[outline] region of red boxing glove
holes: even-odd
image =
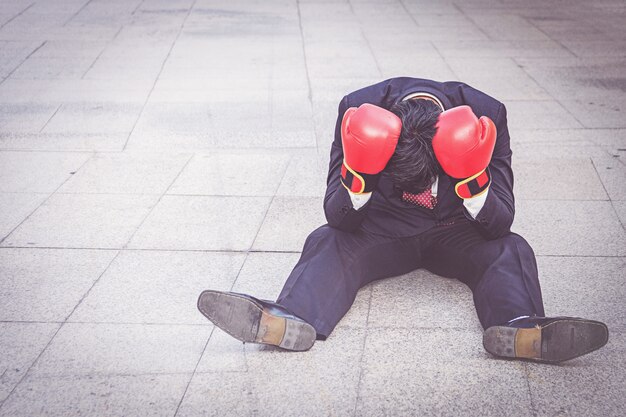
[[[381,172],[387,164],[395,150],[402,126],[401,120],[394,114],[380,107],[366,103],[357,108],[351,107],[345,113],[342,121],[341,132],[344,157],[341,173],[342,184],[350,191],[357,194],[370,192],[375,189]]]
[[[487,168],[491,159],[495,145],[497,133],[495,125],[492,120],[485,116],[478,119],[469,106],[464,105],[444,111],[440,114],[437,125],[437,131],[433,138],[432,145],[436,157],[445,172],[452,177],[464,180],[456,183],[455,190],[459,198],[466,199],[475,197],[486,192],[490,184],[491,179]]]

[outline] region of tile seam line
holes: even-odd
[[[266,147],[250,148],[228,147],[220,147],[191,150],[176,150],[181,154],[196,154],[233,153],[237,155],[248,155],[256,153],[269,154],[276,153],[277,151],[284,152],[292,151],[297,152],[317,150],[316,146],[305,146],[303,147]],[[45,153],[86,153],[95,152],[103,154],[123,154],[122,150],[79,149],[69,149],[65,150],[45,149],[9,148],[0,148],[0,152]],[[143,155],[170,155],[172,148],[167,148],[162,151],[151,151],[139,148],[124,152],[125,153],[140,153]],[[7,139],[2,137],[2,133],[0,133],[0,140]],[[536,142],[522,142],[525,143],[538,143]],[[36,132],[32,135],[38,135]],[[590,146],[597,146],[595,145],[587,145]],[[560,142],[553,142],[558,144]],[[41,134],[46,135],[46,133]]]
[[[32,250],[72,250],[95,251],[111,251],[134,252],[169,252],[192,253],[241,254],[259,253],[276,254],[300,254],[302,251],[274,250],[251,250],[207,249],[172,249],[150,248],[109,248],[87,247],[66,247],[44,246],[37,247],[21,246],[1,246],[0,251],[5,250],[25,249]],[[536,254],[536,257],[555,258],[575,258],[626,259],[626,255],[581,255],[559,254]]]
[[[89,0],[84,4],[71,16],[65,21],[61,27],[64,27],[69,23],[89,5],[93,0]]]
[[[14,72],[35,53],[44,46],[47,42],[47,40],[45,40],[37,47],[32,51],[16,66],[0,81],[0,85],[2,85],[7,79],[11,77]]]
[[[273,195],[271,197],[261,221],[253,239],[252,240],[246,252],[249,253],[253,250],[254,245],[258,237],[263,225],[264,224],[270,209],[271,208],[276,196],[276,192],[280,187],[285,178],[288,171],[289,165],[293,157],[291,155],[287,163],[280,179],[277,183],[278,184]]]
[[[463,16],[469,20],[487,39],[489,41],[493,41],[498,39],[493,39],[481,26],[477,24],[475,20],[467,14],[464,10],[460,8],[456,2],[451,3],[455,9]]]
[[[313,107],[312,96],[312,89],[310,77],[309,68],[306,51],[304,32],[302,22],[301,9],[300,4],[300,0],[296,0],[296,4],[301,42],[303,56],[304,60],[305,70],[307,80],[308,98],[312,108]],[[317,146],[317,140],[316,142],[316,148]]]
[[[382,73],[381,67],[372,47],[370,42],[363,29],[361,20],[359,19],[354,10],[354,7],[351,0],[347,0],[350,10],[354,18],[359,24],[359,30],[364,41],[372,57],[374,62],[380,78],[384,78]]]
[[[120,247],[112,248],[90,247],[74,247],[52,246],[0,246],[0,250],[28,249],[31,250],[72,250],[97,251],[114,251],[137,252],[166,252],[197,253],[234,253],[238,254],[259,253],[273,253],[298,254],[302,251],[276,250],[253,250],[221,249],[185,249],[151,248],[124,248]]]
[[[556,97],[551,93],[544,88],[526,69],[526,67],[520,65],[516,58],[512,58],[512,60],[534,83],[542,88],[548,95],[550,97],[568,114],[574,119],[579,126],[572,129],[587,129],[588,127],[583,123],[565,106],[563,104],[560,99]],[[546,101],[545,99],[541,101]],[[592,127],[588,129],[593,129]]]
[[[453,69],[448,62],[434,42],[431,40],[426,41],[434,48],[438,55],[444,63],[452,75],[458,80],[459,78],[455,71]],[[417,28],[421,27],[417,21],[414,16],[407,8],[403,0],[397,0],[405,12]]]
[[[94,66],[98,61],[109,45],[110,43],[106,45],[105,45],[95,58],[88,68],[84,72],[80,78],[80,80],[85,80],[85,77],[87,74]],[[126,25],[121,25],[119,29],[115,34],[112,39],[112,41],[116,39],[119,34],[125,26]]]
[[[353,417],[358,417],[358,408],[360,397],[361,386],[364,370],[364,363],[365,351],[367,343],[369,323],[369,319],[371,310],[371,305],[373,297],[373,292],[374,286],[370,286],[369,291],[369,298],[364,330],[364,335],[361,347],[362,347],[361,354],[359,358],[359,373],[355,395],[355,401],[354,408],[352,413]]]
[[[546,36],[549,39],[566,50],[572,57],[576,58],[580,58],[579,56],[558,40],[553,38],[547,33],[530,20],[529,19],[528,17],[522,17],[523,20],[530,25]]]
[[[210,341],[212,336],[215,331],[215,326],[213,326],[210,333],[200,354],[197,361],[192,373],[191,374],[179,401],[177,405],[176,409],[173,415],[175,417],[178,415],[180,408],[185,398],[190,385],[193,380],[194,376],[196,375],[196,371],[200,363]]]
[[[178,403],[173,417],[176,417],[178,414],[181,406],[187,394],[188,389],[192,382],[201,361],[215,331],[216,326],[214,324],[213,326],[202,351],[199,356],[193,371],[188,381],[184,391]],[[247,253],[242,261],[238,271],[229,290],[232,291],[232,290],[240,275],[247,260],[248,256]],[[246,372],[248,367],[246,361]]]
[[[173,49],[181,35],[187,20],[196,4],[197,0],[194,0],[181,24],[178,32],[170,47],[166,56],[162,63],[158,73],[146,98],[139,112],[122,148],[122,152],[126,150],[131,137],[140,119],[144,112],[146,106],[149,101],[158,82]]]
[[[132,326],[156,326],[179,327],[209,327],[213,324],[185,323],[181,323],[137,322],[131,322],[99,321],[68,321],[48,320],[50,321],[42,320],[0,320],[0,323],[30,324],[68,324],[72,325],[76,324],[81,325],[87,324],[96,325],[109,325]]]
[[[69,181],[73,176],[72,174],[68,174],[67,178],[53,191],[36,207],[20,222],[13,228],[3,237],[0,238],[0,247],[3,247],[2,243],[13,233],[37,211],[41,207],[51,199],[63,185]],[[85,159],[85,161],[73,172],[77,172],[85,166],[95,155],[95,153],[91,153],[89,157]],[[44,192],[39,194],[45,194]]]
[[[526,383],[527,391],[529,396],[531,413],[533,417],[537,417],[538,413],[534,398],[533,396],[531,387],[530,382],[530,370],[527,363],[523,362],[522,361],[522,365],[524,370],[524,375]]]
[[[177,174],[172,180],[164,191],[159,196],[155,202],[129,237],[124,245],[122,245],[122,250],[128,249],[128,246],[132,241],[135,236],[159,204],[167,194],[167,192],[178,179],[195,155],[191,154],[187,159],[180,169]],[[149,194],[152,195],[158,195],[156,194]]]
[[[589,158],[596,174],[598,177],[598,179],[602,185],[603,189],[609,198],[608,202],[609,201],[614,214],[622,227],[623,230],[626,230],[626,226],[625,225],[622,221],[620,216],[613,202],[608,191],[605,186],[603,181],[602,181],[596,165],[592,158]]]
[[[28,6],[6,21],[1,25],[0,24],[0,29],[4,28],[7,25],[20,16],[33,6],[37,2],[33,2]]]

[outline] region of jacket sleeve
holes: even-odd
[[[492,180],[485,204],[476,217],[476,222],[487,239],[496,239],[503,236],[509,232],[514,216],[513,172],[511,166],[511,158],[512,154],[506,116],[506,107],[501,103],[495,121],[497,132],[497,140],[489,167]]]
[[[334,140],[331,147],[330,156],[329,169],[327,179],[327,188],[324,200],[324,210],[327,221],[330,226],[349,232],[355,231],[360,225],[363,220],[370,205],[371,199],[362,207],[358,210],[355,210],[347,190],[342,184],[340,178],[343,159],[343,152],[341,136],[341,125],[344,113],[350,106],[349,99],[346,95],[339,104],[338,115],[335,129]]]

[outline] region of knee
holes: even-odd
[[[524,253],[529,253],[534,255],[532,248],[528,242],[521,236],[514,233],[510,233],[502,238],[502,243],[505,248],[515,250]]]
[[[335,240],[336,234],[341,231],[326,224],[316,229],[308,235],[305,242],[305,246],[316,244],[320,242],[331,240]]]

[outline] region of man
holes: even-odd
[[[478,317],[484,329],[483,344],[487,351],[496,356],[548,362],[559,362],[583,355],[604,346],[608,339],[608,329],[602,322],[570,317],[545,318],[534,252],[522,237],[509,231],[514,215],[513,178],[510,143],[505,108],[502,103],[463,83],[396,77],[346,95],[341,102],[331,152],[324,207],[328,223],[312,232],[306,240],[301,257],[288,278],[276,302],[260,300],[248,295],[208,290],[199,295],[198,308],[213,323],[241,341],[269,344],[290,350],[308,350],[316,340],[325,340],[352,304],[359,288],[377,279],[396,276],[421,268],[464,282],[472,291]]]

